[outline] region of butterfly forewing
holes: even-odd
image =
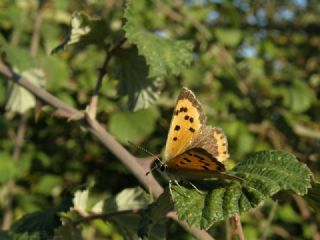
[[[165,161],[168,161],[173,158],[184,152],[189,148],[192,143],[196,138],[200,132],[201,127],[205,124],[206,120],[205,116],[200,104],[192,92],[186,88],[182,88],[176,104],[171,122],[166,144],[164,156]]]

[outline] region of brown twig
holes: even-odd
[[[125,210],[112,212],[106,213],[97,214],[93,214],[89,216],[84,217],[78,220],[71,222],[68,224],[66,225],[76,226],[80,224],[86,223],[99,219],[103,220],[107,220],[111,218],[116,216],[127,215],[141,215],[141,213],[143,209],[128,209],[130,210]]]
[[[245,240],[244,235],[242,227],[240,215],[236,214],[238,215],[236,215],[230,219],[234,220],[233,221],[235,226],[235,228],[232,233],[233,236],[237,236],[239,240]]]
[[[112,49],[108,50],[107,46],[106,49],[106,55],[103,63],[99,70],[99,73],[96,86],[94,91],[91,97],[88,109],[87,111],[90,117],[94,119],[96,115],[98,102],[98,97],[99,91],[102,85],[102,82],[104,77],[107,73],[107,67],[111,59],[126,41],[126,38],[122,38]]]
[[[128,167],[146,189],[150,189],[155,196],[159,196],[163,191],[162,187],[158,183],[150,173],[147,177],[145,171],[134,156],[133,156],[120,144],[94,119],[90,118],[87,114],[85,118],[79,118],[75,119],[100,140],[104,146],[108,148],[124,165]],[[70,118],[76,115],[81,115],[81,111],[76,110],[41,88],[34,85],[19,75],[13,72],[4,64],[0,63],[0,74],[1,74],[17,83],[21,86],[25,88],[38,98],[44,103],[57,109],[61,117]],[[185,230],[189,232],[198,239],[213,239],[207,232],[190,226],[184,222],[179,221],[176,216],[172,216],[171,218],[178,222]]]

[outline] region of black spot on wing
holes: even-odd
[[[177,137],[174,137],[173,140],[176,141],[177,141]]]
[[[191,160],[187,158],[183,158],[184,160],[190,163],[191,162],[193,162]]]
[[[194,119],[192,117],[188,120],[192,123],[193,123]]]
[[[204,170],[208,170],[210,169],[206,166],[202,166],[202,167]]]
[[[194,133],[195,131],[195,129],[191,127],[189,129],[190,132]]]
[[[204,160],[204,158],[196,154],[194,154],[194,156],[201,160]]]
[[[189,118],[189,116],[187,115],[183,118],[186,120],[190,119]]]
[[[176,125],[174,129],[175,131],[179,131],[180,130],[180,126],[178,125]]]

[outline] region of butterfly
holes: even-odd
[[[185,179],[190,180],[197,180],[214,177],[222,175],[221,172],[225,171],[224,161],[229,158],[228,149],[228,145],[226,136],[223,131],[219,128],[206,125],[206,117],[200,103],[193,92],[187,88],[183,87],[178,97],[172,118],[165,146],[163,166],[170,178],[177,180]]]

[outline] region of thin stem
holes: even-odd
[[[7,183],[6,188],[7,192],[5,197],[6,201],[5,211],[4,213],[2,227],[3,230],[7,230],[10,228],[12,221],[12,204],[13,194],[15,186],[15,181],[12,179]],[[12,155],[12,159],[15,163],[19,158],[21,154],[21,150],[23,145],[24,139],[25,134],[27,126],[27,121],[28,117],[27,114],[23,114],[20,119],[19,125],[15,139],[15,142]]]
[[[267,220],[267,222],[262,235],[261,238],[261,240],[263,240],[267,239],[271,226],[272,221],[274,217],[276,210],[278,206],[278,202],[276,201],[274,202],[273,202],[271,210],[269,216]]]
[[[88,111],[87,111],[90,117],[94,119],[96,115],[98,102],[98,97],[99,91],[102,85],[102,82],[104,77],[107,73],[107,67],[111,59],[121,47],[124,43],[126,40],[126,38],[122,38],[112,49],[108,50],[106,46],[106,55],[103,63],[99,70],[99,73],[96,86],[94,91],[91,97],[89,105]]]
[[[244,235],[242,227],[240,215],[236,214],[238,215],[235,215],[232,219],[235,225],[235,228],[233,232],[233,235],[238,237],[239,240],[245,240]]]
[[[87,223],[94,220],[99,219],[103,220],[107,220],[111,218],[116,216],[127,215],[141,215],[141,213],[143,209],[128,209],[130,210],[125,210],[113,212],[107,213],[98,214],[94,214],[89,216],[84,217],[76,221],[70,222],[70,225],[75,226],[79,225],[80,224]]]

